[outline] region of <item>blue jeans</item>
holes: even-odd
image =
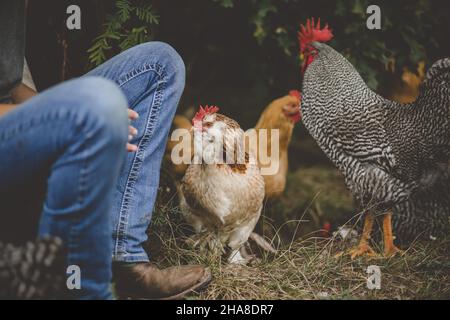
[[[39,182],[45,184],[47,189],[41,211],[38,235],[52,234],[62,238],[68,249],[68,265],[78,265],[81,270],[81,290],[72,290],[71,295],[76,298],[93,299],[111,299],[110,283],[111,279],[111,254],[114,261],[134,262],[150,260],[142,246],[147,238],[146,231],[149,225],[158,188],[160,167],[171,123],[184,87],[185,73],[183,61],[173,48],[163,43],[153,42],[139,45],[116,56],[83,77],[63,83],[43,92],[0,119],[0,203],[26,202],[30,183]],[[0,204],[2,223],[0,238],[13,238],[22,231],[26,218],[19,212],[6,212]],[[138,152],[126,154],[125,147],[128,134],[127,106],[140,115],[132,124],[139,131],[132,143],[138,145]],[[14,220],[19,220],[17,228],[14,224]]]

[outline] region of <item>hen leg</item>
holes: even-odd
[[[370,247],[369,242],[371,235],[372,230],[373,228],[374,218],[373,214],[369,213],[365,216],[363,232],[359,243],[358,246],[350,250],[349,253],[352,259],[356,257],[365,255],[369,257],[376,257],[377,255],[374,250]]]
[[[402,251],[395,246],[393,242],[392,221],[392,212],[387,212],[383,217],[383,224],[384,246],[384,255],[387,257],[391,257],[397,254],[398,253],[402,253]]]
[[[239,249],[233,249],[230,254],[227,260],[229,264],[237,264],[246,265],[250,260],[249,258],[245,257],[241,254],[241,248],[237,248]]]
[[[252,256],[248,255],[244,247],[252,230],[252,228],[246,226],[236,229],[231,235],[229,240],[228,245],[231,249],[231,253],[228,259],[228,263],[242,264],[246,264],[254,258]]]

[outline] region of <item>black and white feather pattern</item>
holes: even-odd
[[[326,154],[343,174],[348,187],[362,208],[378,212],[394,209],[394,226],[398,237],[405,237],[436,234],[448,227],[450,211],[450,182],[448,164],[450,152],[450,79],[450,59],[439,60],[428,71],[418,99],[414,103],[402,105],[388,100],[370,90],[356,70],[343,56],[327,45],[314,42],[313,46],[317,49],[317,55],[304,74],[302,90],[302,112],[304,124]]]

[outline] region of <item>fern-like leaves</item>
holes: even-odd
[[[141,43],[149,41],[151,32],[151,27],[159,23],[159,17],[154,9],[152,5],[146,4],[142,1],[138,2],[130,0],[115,0],[115,12],[107,17],[101,34],[93,40],[93,44],[88,50],[88,57],[89,61],[93,66],[97,66],[106,61],[111,56],[119,52],[127,49]]]

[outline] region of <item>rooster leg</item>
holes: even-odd
[[[402,253],[402,251],[395,246],[393,242],[392,221],[392,212],[387,212],[383,217],[383,224],[384,246],[384,255],[387,257],[391,257],[397,254],[398,253]]]
[[[352,259],[356,257],[366,255],[369,257],[376,257],[377,255],[374,250],[370,247],[369,242],[374,222],[374,216],[370,213],[368,213],[365,218],[363,232],[359,243],[358,246],[350,250],[349,253]]]

